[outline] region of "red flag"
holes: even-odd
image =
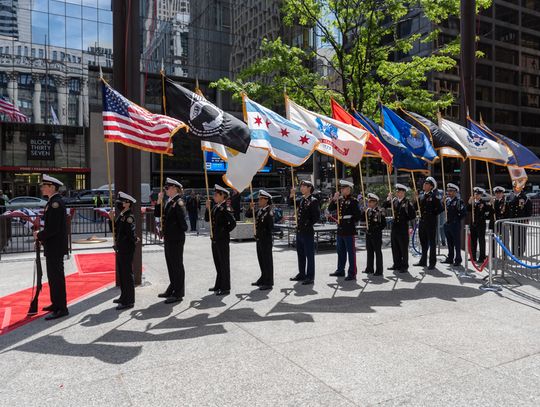
[[[372,134],[334,100],[331,98],[332,116],[333,118],[342,122],[362,129],[371,134],[366,143],[365,156],[380,157],[388,166],[392,166],[393,156],[380,140]]]

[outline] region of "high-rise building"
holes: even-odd
[[[506,135],[527,146],[540,156],[540,65],[540,0],[493,0],[492,6],[480,12],[477,18],[478,48],[485,56],[477,59],[476,68],[476,119],[482,118],[491,129]],[[394,55],[395,61],[409,58],[413,55],[426,55],[459,36],[459,19],[453,17],[439,26],[433,28],[417,9],[411,12],[398,27],[399,36],[407,36],[413,33],[425,33],[435,28],[442,30],[439,37],[433,44],[417,43],[409,53]],[[463,120],[459,115],[459,105],[462,93],[459,63],[456,69],[445,73],[435,72],[430,75],[428,86],[435,94],[452,93],[455,101],[443,114],[453,120]],[[495,166],[495,181],[509,186],[510,179],[505,168]],[[478,166],[479,180],[487,185],[484,166]],[[540,184],[540,176],[531,171],[528,179],[534,184]]]

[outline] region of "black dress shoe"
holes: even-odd
[[[121,302],[121,299],[119,298],[115,299],[111,302],[118,304],[122,303]]]
[[[336,277],[344,277],[345,275],[345,273],[337,272],[338,271],[331,273],[330,272],[329,276]]]
[[[391,271],[395,270],[399,270],[399,267],[393,266],[389,267],[388,266],[387,270],[391,270]]]
[[[270,290],[274,287],[270,285],[261,285],[259,288],[259,290],[264,291],[266,290]]]
[[[45,317],[45,320],[52,320],[56,319],[69,315],[69,314],[68,310],[62,310],[60,311],[55,311]]]
[[[215,292],[219,290],[219,289],[215,287],[212,287],[208,289],[208,291],[213,292]]]
[[[362,272],[362,273],[367,274],[373,274],[374,272],[370,270],[365,270],[363,271]]]
[[[413,264],[413,266],[422,267],[426,267],[427,265],[428,264],[424,263],[418,262],[420,263]]]
[[[480,257],[477,262],[477,263],[482,264],[486,259],[486,257]]]
[[[372,276],[383,276],[383,273],[381,272],[377,272],[372,274],[374,275]]]
[[[461,262],[454,262],[453,265],[455,267],[460,267],[461,266]]]
[[[262,284],[258,281],[251,283],[251,286],[259,286]]]
[[[43,311],[54,311],[54,306],[51,304],[42,308]]]
[[[314,280],[306,279],[302,282],[302,285],[310,285],[314,284]]]
[[[426,269],[430,270],[434,270],[435,269],[435,265],[431,265]]]
[[[352,276],[347,276],[345,279],[345,281],[356,281],[356,277]]]
[[[217,290],[216,293],[216,295],[221,296],[229,295],[230,294],[230,290]]]
[[[172,297],[168,297],[164,302],[165,304],[169,304],[173,303],[180,302],[183,300],[183,297],[182,297],[170,296]]]
[[[453,264],[453,261],[447,259],[441,262],[443,264]]]
[[[408,273],[409,272],[408,269],[403,269],[399,270],[399,273]]]
[[[304,281],[306,279],[305,275],[299,274],[298,274],[294,277],[290,278],[290,281]]]
[[[172,294],[171,292],[165,291],[165,292],[158,294],[158,298],[167,298],[171,296]]]
[[[134,304],[119,304],[116,308],[116,310],[120,310],[129,309],[134,307]]]

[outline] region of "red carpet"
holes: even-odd
[[[79,301],[108,286],[114,284],[115,280],[114,265],[115,253],[97,253],[95,254],[80,254],[74,255],[78,271],[66,277],[66,282],[67,298],[68,304]],[[48,283],[44,283],[42,291],[39,297],[39,311],[37,315],[30,317],[26,317],[32,296],[32,287],[0,298],[0,335],[2,335],[45,315],[47,312],[41,311],[42,307],[50,304],[49,289]],[[42,259],[43,266],[45,269],[45,261]]]

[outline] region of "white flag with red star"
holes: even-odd
[[[338,160],[348,165],[353,166],[357,166],[364,154],[366,143],[370,133],[362,129],[308,110],[287,99],[287,107],[290,120],[307,129],[319,139],[318,151],[329,156],[334,157]]]

